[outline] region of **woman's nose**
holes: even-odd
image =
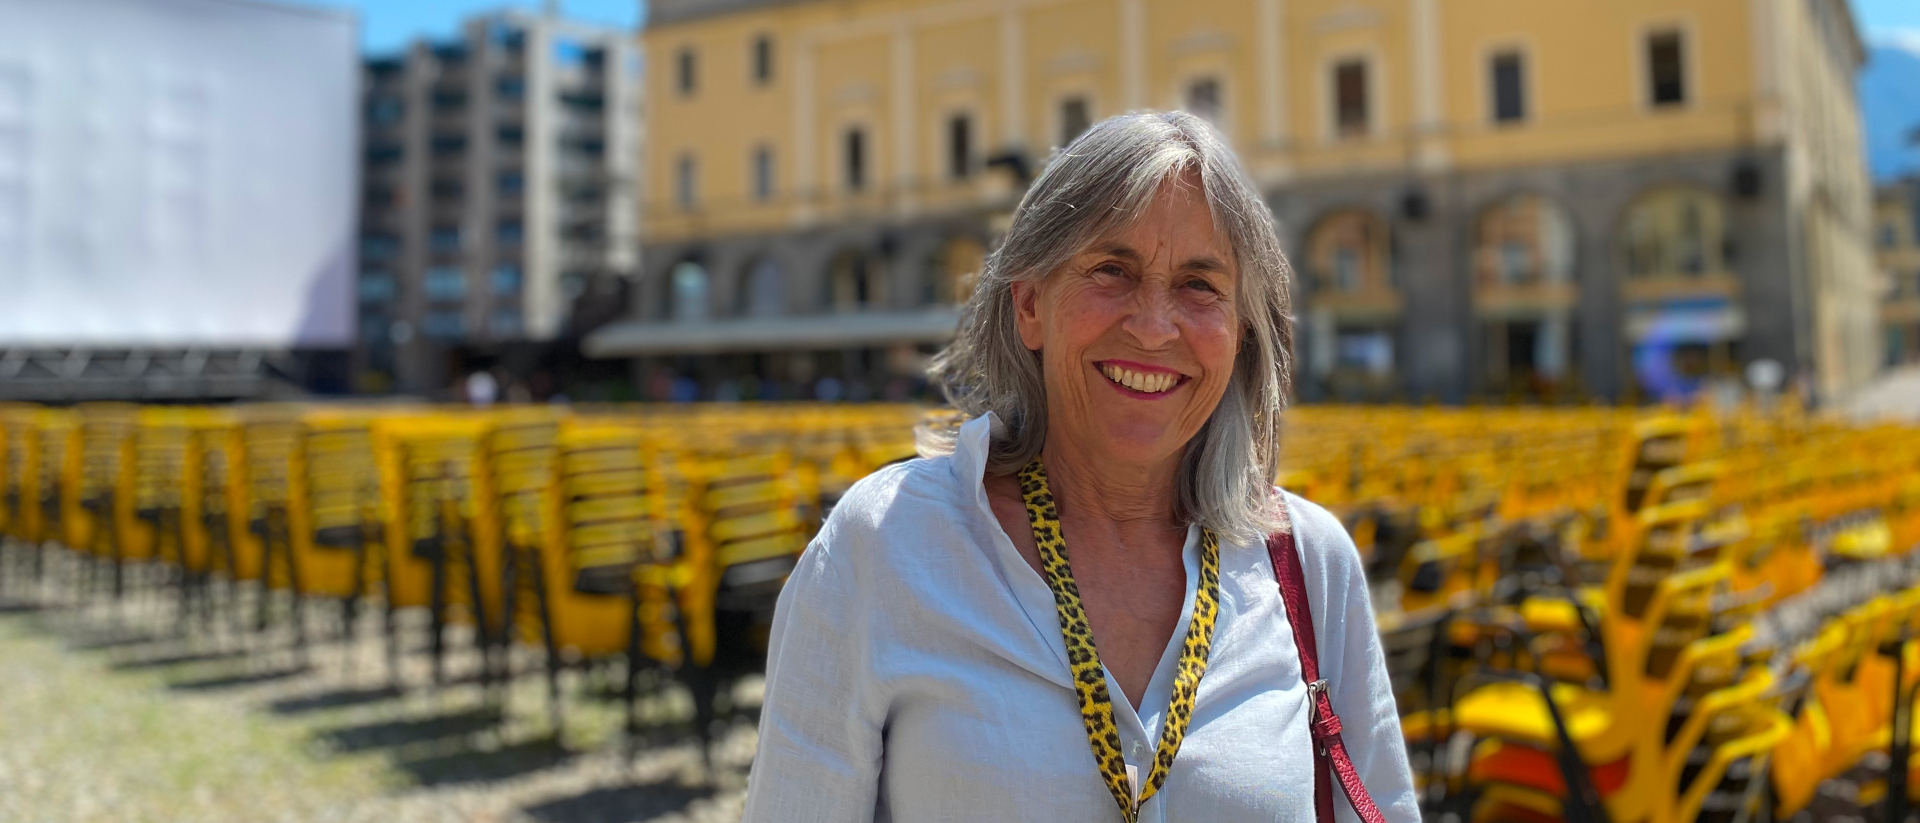
[[[1145,350],[1159,349],[1178,337],[1179,332],[1173,317],[1175,309],[1171,295],[1163,288],[1148,287],[1140,289],[1127,315],[1123,320],[1122,328],[1134,337]]]

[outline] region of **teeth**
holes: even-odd
[[[1177,375],[1157,373],[1153,374],[1141,373],[1114,366],[1103,367],[1103,374],[1111,380],[1133,390],[1149,393],[1159,393],[1170,389],[1177,381]]]

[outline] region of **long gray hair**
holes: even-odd
[[[1185,450],[1178,478],[1177,515],[1233,540],[1252,541],[1281,524],[1271,490],[1277,470],[1281,422],[1291,369],[1290,273],[1269,212],[1240,162],[1203,119],[1181,112],[1122,114],[1099,123],[1054,155],[1018,205],[1003,244],[989,257],[965,309],[954,341],[933,360],[927,375],[963,415],[973,418],[992,411],[1005,426],[994,434],[988,464],[990,474],[1013,474],[1040,453],[1046,436],[1047,412],[1041,357],[1025,347],[1016,329],[1012,290],[1014,282],[1041,280],[1098,239],[1129,224],[1145,212],[1162,184],[1186,173],[1197,173],[1216,228],[1224,232],[1235,252],[1239,276],[1237,294],[1243,333],[1234,373],[1218,406]],[[922,450],[929,454],[951,453],[954,433],[950,430],[922,437]]]

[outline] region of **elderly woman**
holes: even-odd
[[[1418,820],[1406,756],[1358,554],[1337,520],[1316,505],[1273,489],[1289,362],[1288,271],[1269,214],[1241,165],[1203,121],[1182,113],[1117,116],[1096,126],[1054,157],[1019,205],[1004,243],[986,265],[955,342],[937,359],[931,374],[969,421],[931,443],[930,457],[888,467],[853,486],[787,581],[773,626],[766,693],[745,815],[746,821],[1287,821],[1354,819],[1366,802],[1329,789],[1326,760],[1346,760],[1388,821]],[[1309,685],[1295,625],[1317,646],[1318,677]],[[1290,603],[1277,582],[1291,566],[1307,604]],[[1338,719],[1313,724],[1324,697]],[[1311,622],[1288,617],[1293,605],[1311,605]]]

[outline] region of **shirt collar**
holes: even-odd
[[[995,414],[989,411],[964,423],[959,429],[955,439],[953,457],[953,468],[956,478],[968,487],[980,489],[984,501],[982,485],[990,452],[993,431],[1002,425]]]

